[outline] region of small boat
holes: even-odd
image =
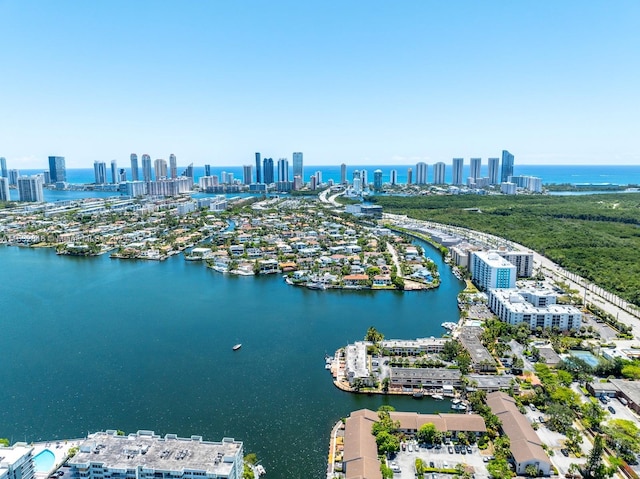
[[[331,365],[332,364],[329,363],[325,364],[325,368],[326,370],[330,370],[331,369]]]
[[[444,398],[444,396],[440,394],[434,394],[433,393],[432,398],[438,400],[443,400]]]
[[[421,391],[418,391],[413,393],[413,398],[418,399],[422,399],[424,395],[425,394]]]
[[[266,474],[266,470],[265,469],[262,465],[258,464],[255,468],[258,475],[258,476],[262,476],[262,475]]]
[[[239,350],[242,346],[242,344],[240,343],[237,344],[232,347],[233,351],[235,351]]]
[[[467,407],[465,404],[459,403],[461,404],[453,404],[451,405],[451,409],[455,410],[464,411],[468,408]]]

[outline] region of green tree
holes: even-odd
[[[536,477],[539,475],[539,471],[538,467],[533,464],[530,464],[525,467],[525,472],[528,476],[532,477]]]
[[[565,445],[567,448],[575,453],[580,451],[580,446],[582,443],[584,438],[582,433],[574,427],[568,427],[565,433],[566,436]]]
[[[419,442],[424,443],[434,443],[437,431],[437,430],[434,424],[429,422],[422,425],[419,429],[417,435]]]
[[[583,474],[586,479],[605,479],[612,476],[614,471],[612,471],[603,463],[604,441],[603,436],[598,434],[594,438],[594,442],[593,447],[587,458],[587,461],[584,467]]]
[[[390,467],[383,463],[381,463],[381,467],[380,468],[383,479],[393,479],[394,475],[393,471]]]
[[[400,448],[400,441],[398,437],[390,433],[385,430],[376,435],[376,442],[379,454],[387,454],[397,452]]]
[[[375,345],[384,339],[384,335],[382,333],[378,332],[376,328],[372,326],[367,330],[367,332],[364,338],[365,341],[369,341],[374,343]]]
[[[513,477],[507,461],[505,458],[497,459],[490,460],[487,464],[487,469],[492,479],[503,479]]]
[[[8,447],[10,445],[9,440],[10,439],[4,438],[0,438],[0,446],[3,446]]]
[[[581,414],[582,412],[582,421],[585,427],[597,432],[600,431],[602,422],[606,416],[606,411],[602,408],[596,403],[591,401],[588,401],[583,404]]]
[[[622,376],[628,379],[631,379],[636,380],[640,379],[640,366],[636,365],[627,365],[622,368],[621,372]]]
[[[547,413],[548,417],[547,422],[548,428],[561,433],[565,433],[567,430],[573,423],[574,415],[572,411],[568,405],[562,403],[552,402],[547,409]]]
[[[442,352],[440,354],[444,360],[449,361],[453,361],[459,353],[461,347],[457,340],[448,340],[443,346]]]

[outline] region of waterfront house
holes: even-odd
[[[390,275],[386,274],[382,274],[380,275],[375,275],[373,279],[373,286],[384,287],[392,286],[392,283]]]
[[[368,275],[364,274],[352,274],[348,275],[344,275],[343,279],[345,287],[350,287],[367,286],[369,279]]]

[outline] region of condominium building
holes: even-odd
[[[341,173],[341,184],[346,184],[347,182],[346,177],[347,179],[347,169],[346,164],[342,163],[340,167]]]
[[[247,185],[251,184],[253,175],[252,169],[252,165],[243,165],[243,184]]]
[[[476,251],[471,254],[470,261],[470,270],[474,284],[480,289],[485,291],[496,288],[514,288],[517,275],[516,267],[507,260],[495,252]]]
[[[469,176],[474,179],[474,181],[481,177],[481,158],[471,158],[470,161],[470,174]]]
[[[277,178],[278,182],[289,182],[289,166],[287,158],[280,158],[277,163]]]
[[[94,161],[94,174],[95,184],[107,184],[107,175],[106,162]]]
[[[127,195],[133,198],[138,197],[145,196],[147,189],[147,183],[140,181],[131,181],[125,183],[125,190]]]
[[[454,158],[452,162],[452,185],[463,185],[463,176],[464,158]]]
[[[10,447],[0,446],[0,479],[33,479],[35,476],[35,467],[32,454],[33,448],[25,443],[17,443]]]
[[[170,178],[174,179],[177,178],[177,160],[175,155],[174,154],[170,154],[169,159],[169,168]]]
[[[533,274],[533,267],[534,263],[533,252],[516,251],[498,250],[496,252],[516,267],[517,277],[531,277]]]
[[[433,165],[433,183],[436,184],[445,184],[445,171],[446,167],[444,162],[438,162]]]
[[[176,196],[180,194],[190,193],[192,185],[192,179],[185,177],[181,177],[174,179],[167,179],[165,178],[147,183],[147,194],[153,196]]]
[[[507,182],[502,182],[501,185],[501,193],[509,195],[515,195],[516,193],[516,188],[517,190],[515,183]]]
[[[256,183],[260,184],[262,181],[261,157],[261,156],[260,152],[256,152],[255,155],[255,161],[256,179]],[[205,175],[208,176],[210,175],[210,172],[205,171]]]
[[[115,430],[109,430],[92,434],[80,444],[78,453],[68,461],[70,468],[71,479],[224,479],[241,479],[243,471],[243,443],[232,438],[224,438],[219,442],[204,441],[201,436],[192,436],[188,438],[180,438],[173,434],[168,434],[162,437],[151,431],[142,431],[126,436],[119,436]]]
[[[408,168],[407,173],[407,185],[411,185],[413,182],[413,172],[412,168]]]
[[[395,186],[397,183],[397,170],[393,169],[390,173],[390,184]]]
[[[293,152],[293,177],[298,176],[303,179],[304,178],[303,163],[303,152]],[[320,181],[318,184],[322,182]]]
[[[142,159],[143,181],[148,182],[152,181],[152,165],[150,155],[146,154],[142,154]]]
[[[540,328],[556,328],[563,331],[580,328],[582,316],[581,311],[573,306],[556,304],[556,294],[548,290],[521,290],[513,289],[494,289],[489,291],[488,296],[489,307],[500,320],[511,325],[526,324],[532,329]]]
[[[415,183],[420,185],[427,184],[428,182],[427,175],[428,177],[428,168],[427,164],[423,162],[420,162],[416,164],[416,174]]]
[[[19,170],[15,169],[11,169],[8,171],[9,177],[9,185],[12,186],[16,186],[17,184],[17,180],[20,175]]]
[[[8,178],[8,173],[6,159],[5,157],[0,157],[0,177],[7,178]]]
[[[10,201],[10,197],[9,184],[8,178],[2,177],[0,175],[0,201]]]
[[[18,178],[17,183],[20,201],[29,202],[44,202],[43,185],[43,177],[39,175],[36,176],[22,176]]]
[[[159,179],[167,178],[168,169],[167,168],[167,164],[166,160],[162,159],[156,159],[154,163],[154,168],[155,176],[156,180],[161,180]]]
[[[52,183],[61,182],[66,182],[67,179],[66,175],[65,158],[57,156],[48,156],[49,164],[49,168],[51,181]]]
[[[131,173],[131,177],[132,181],[137,181],[139,180],[138,159],[137,154],[133,153],[130,156]]]
[[[374,190],[379,191],[383,190],[382,189],[383,182],[382,181],[382,170],[378,169],[374,171]]]
[[[488,171],[489,183],[492,185],[499,184],[500,180],[500,173],[499,168],[500,158],[488,158]]]
[[[514,162],[514,156],[506,150],[502,150],[502,155],[501,181],[502,182],[507,182],[509,177],[513,176]]]
[[[274,164],[272,158],[263,158],[263,179],[264,183],[269,184],[274,183]]]
[[[110,165],[111,167],[111,172],[112,184],[116,184],[119,183],[119,176],[117,164],[117,163],[116,159],[112,160]]]

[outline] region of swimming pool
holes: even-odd
[[[49,449],[45,449],[33,458],[36,473],[37,472],[47,473],[50,472],[54,465],[55,461],[55,455]]]
[[[599,363],[598,358],[588,351],[570,351],[569,354],[582,360],[586,362],[589,366],[593,367],[597,367]]]

